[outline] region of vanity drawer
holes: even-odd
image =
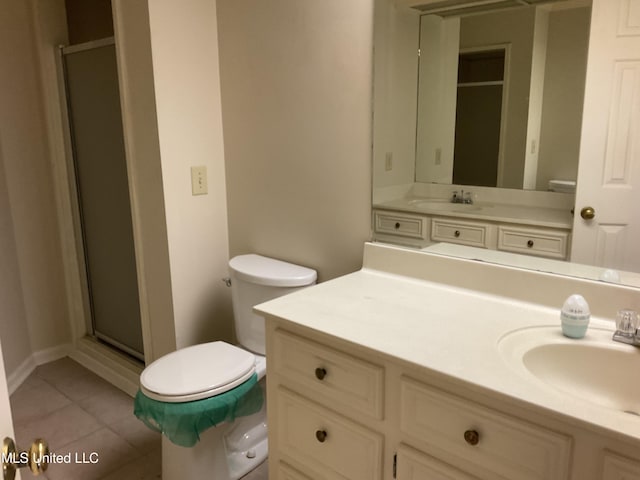
[[[490,244],[494,226],[486,223],[461,221],[441,218],[433,218],[431,226],[431,239],[435,241],[440,241],[467,245],[484,248],[491,248]]]
[[[463,468],[465,463],[473,465],[473,473],[481,478],[494,478],[496,474],[504,478],[524,480],[563,480],[568,478],[572,442],[571,438],[513,418],[432,388],[406,377],[401,378],[401,430],[411,442],[431,453]]]
[[[506,226],[498,226],[498,250],[541,256],[560,259],[565,259],[567,255],[569,232],[539,229],[534,229]]]
[[[295,469],[283,462],[278,462],[278,480],[311,480],[309,476],[304,475]]]
[[[602,480],[621,480],[640,479],[640,462],[620,456],[608,451],[605,451],[604,458],[604,463],[602,476]]]
[[[394,213],[390,212],[374,211],[374,230],[376,233],[389,234],[419,239],[426,239],[427,235],[427,221],[425,217],[408,214]]]
[[[347,410],[363,413],[377,419],[383,419],[384,368],[282,330],[277,328],[274,335],[274,347],[269,360],[273,365],[276,373],[298,384],[303,388],[321,395],[326,403],[335,404]]]
[[[423,454],[411,448],[401,444],[397,453],[397,473],[396,478],[399,480],[422,480],[427,479],[450,480],[477,480],[476,478],[468,475],[432,457]]]
[[[382,477],[383,436],[320,406],[280,386],[277,392],[277,415],[276,436],[280,455],[289,458],[292,464],[300,464],[317,472],[325,479],[376,480]]]

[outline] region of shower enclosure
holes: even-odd
[[[64,76],[66,98],[73,157],[73,169],[86,274],[87,298],[91,316],[91,332],[95,337],[139,359],[144,360],[131,211],[120,104],[117,67],[114,40],[111,38],[60,48]]]

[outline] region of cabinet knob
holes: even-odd
[[[454,235],[456,238],[460,236],[461,232],[458,230],[457,229],[454,233]]]
[[[324,368],[319,367],[315,369],[315,375],[318,380],[323,380],[325,377],[327,373],[327,372],[325,368]]]
[[[532,248],[534,245],[534,241],[532,240],[528,240],[527,244],[528,248]]]
[[[395,229],[399,229],[400,227],[400,222],[396,222],[395,225]]]
[[[324,443],[327,437],[327,432],[324,430],[317,430],[315,433],[316,438],[318,442],[323,443]]]
[[[474,446],[478,444],[480,438],[479,433],[475,430],[468,430],[464,432],[464,438],[466,442],[470,445]]]

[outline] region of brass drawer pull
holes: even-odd
[[[327,432],[324,430],[317,430],[315,433],[316,438],[320,443],[324,443],[327,437]]]
[[[527,244],[528,248],[530,248],[534,246],[534,241],[532,240],[528,240]]]
[[[474,446],[478,444],[480,438],[479,433],[475,430],[468,430],[464,432],[464,438],[466,442],[470,445]]]
[[[324,368],[319,367],[315,369],[315,375],[318,380],[323,380],[325,377],[327,373],[327,372],[325,368]]]
[[[400,222],[396,222],[395,225],[395,229],[399,229],[400,227]]]
[[[458,230],[457,229],[454,233],[454,235],[456,238],[460,236],[461,234],[462,233]]]

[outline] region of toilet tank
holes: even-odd
[[[278,260],[254,254],[235,256],[229,261],[235,329],[239,344],[250,351],[263,355],[265,354],[265,326],[263,318],[252,311],[253,306],[287,294],[316,283],[317,274],[315,270]]]

